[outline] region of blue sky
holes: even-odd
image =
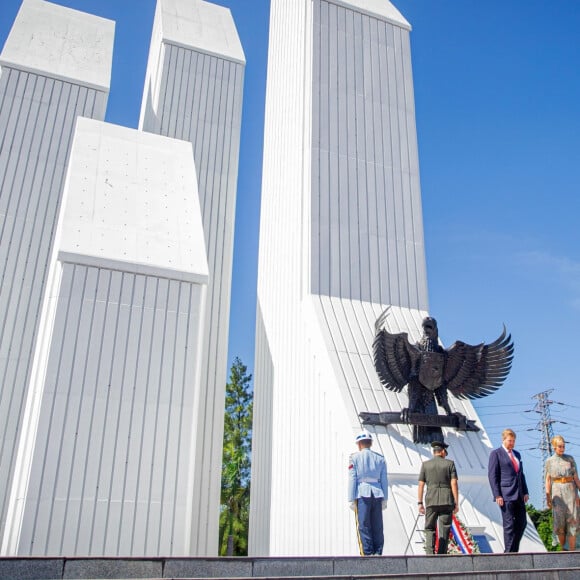
[[[580,459],[580,368],[576,339],[580,334],[580,129],[580,1],[571,0],[393,0],[413,27],[411,38],[431,315],[438,319],[441,338],[447,346],[458,339],[472,344],[497,338],[504,322],[515,339],[516,351],[512,372],[501,390],[475,404],[494,444],[499,444],[501,430],[509,425],[519,434],[517,446],[523,453],[534,504],[541,505],[541,469],[537,412],[533,411],[535,393],[554,388],[551,398],[563,404],[552,404],[553,428],[569,441],[568,451]],[[258,233],[269,0],[214,0],[232,10],[247,59],[239,176],[229,352],[253,369]],[[131,127],[137,126],[155,0],[59,0],[55,2],[117,21],[114,65],[107,121]],[[0,44],[4,42],[21,0],[2,0],[0,11]]]

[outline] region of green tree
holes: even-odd
[[[247,555],[249,516],[251,449],[253,407],[253,394],[251,388],[251,376],[247,372],[247,368],[237,356],[230,369],[229,381],[226,386],[226,394],[222,467],[220,519],[219,552],[221,556],[240,556]]]
[[[548,551],[558,551],[562,549],[559,545],[553,545],[553,522],[551,509],[538,510],[531,504],[527,504],[526,507],[527,512],[535,526],[542,541]]]

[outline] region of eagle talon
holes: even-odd
[[[409,408],[405,408],[401,410],[401,420],[405,422],[406,423],[408,423],[410,419],[410,410]]]

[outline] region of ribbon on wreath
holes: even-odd
[[[463,554],[473,554],[473,549],[470,542],[468,540],[467,536],[455,515],[453,513],[452,519],[451,534],[456,544]]]
[[[473,548],[466,535],[459,521],[453,513],[452,518],[452,523],[450,531],[449,539],[454,541],[461,553],[466,554],[473,554]],[[439,538],[438,526],[435,527],[435,554],[438,550]]]

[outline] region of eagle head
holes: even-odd
[[[425,317],[422,322],[422,326],[424,333],[428,338],[435,339],[438,337],[438,331],[437,322],[435,318],[429,317]]]

